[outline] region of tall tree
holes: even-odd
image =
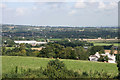
[[[94,55],[97,51],[98,52],[101,54],[101,53],[105,53],[104,50],[105,49],[101,46],[93,46],[90,50],[90,55]]]
[[[2,55],[5,55],[6,51],[6,47],[3,46],[2,49]]]
[[[86,52],[83,47],[79,46],[81,47],[75,47],[75,52],[77,56],[77,59],[84,60],[88,59],[87,56],[88,58],[88,54],[86,54]]]
[[[20,44],[20,54],[21,56],[25,56],[26,54],[26,49],[24,48],[26,48],[25,45],[26,44]]]
[[[112,45],[110,53],[111,55],[114,54],[114,47]]]

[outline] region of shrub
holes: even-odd
[[[102,62],[106,61],[105,60],[103,56],[99,56],[101,57],[98,59],[98,61]]]
[[[47,68],[44,73],[46,75],[50,78],[59,78],[57,79],[62,78],[68,78],[73,77],[71,78],[75,77],[79,77],[80,75],[78,73],[71,70],[68,70],[65,66],[65,64],[61,61],[57,59],[55,60],[53,60],[48,63]]]

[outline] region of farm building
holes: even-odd
[[[47,42],[43,42],[31,41],[15,41],[13,42],[20,44],[22,43],[27,44],[36,45],[39,44],[37,45],[43,44],[47,44]]]
[[[105,57],[106,56],[108,56],[108,63],[115,63],[116,59],[116,56],[114,54],[107,53],[103,54],[100,54]]]
[[[100,57],[99,53],[97,51],[95,55],[90,55],[89,59],[91,60],[89,61],[98,61],[98,60]]]
[[[116,63],[116,57],[113,53],[112,55],[109,53],[108,52],[104,54],[99,54],[97,51],[95,55],[90,55],[89,60],[92,61],[98,61],[98,60],[100,57],[101,56],[105,57],[106,55],[108,58],[108,63]]]

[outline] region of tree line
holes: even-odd
[[[2,47],[2,49],[3,55],[14,56],[33,56],[38,57],[53,58],[69,59],[87,60],[88,60],[88,59],[90,55],[94,55],[96,52],[103,53],[104,53],[104,48],[101,46],[92,46],[93,44],[83,41],[70,41],[72,42],[65,40],[64,41],[60,41],[52,43],[51,42],[43,46],[45,47],[41,48],[43,49],[39,51],[37,50],[31,50],[31,46],[27,44],[17,44],[15,48],[11,49],[7,49],[6,47]],[[85,46],[89,47],[86,49],[83,47]]]

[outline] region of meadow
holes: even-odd
[[[21,69],[21,67],[26,69],[30,68],[33,69],[37,69],[41,67],[44,69],[45,67],[46,69],[47,63],[51,60],[52,60],[54,59],[46,58],[30,57],[13,56],[2,56],[2,73],[4,74],[9,73],[13,70],[14,70],[17,65],[19,69],[20,67]],[[88,72],[93,71],[91,72],[97,71],[102,72],[100,71],[106,72],[106,73],[111,75],[112,77],[117,76],[118,71],[117,70],[117,65],[112,63],[95,62],[86,61],[78,60],[63,59],[59,59],[64,62],[66,66],[69,70],[73,70],[79,72],[81,74],[83,72]]]
[[[96,43],[98,42],[94,43],[94,46],[109,46],[113,44],[111,43]],[[120,44],[116,43],[113,43],[114,46],[120,46]]]

